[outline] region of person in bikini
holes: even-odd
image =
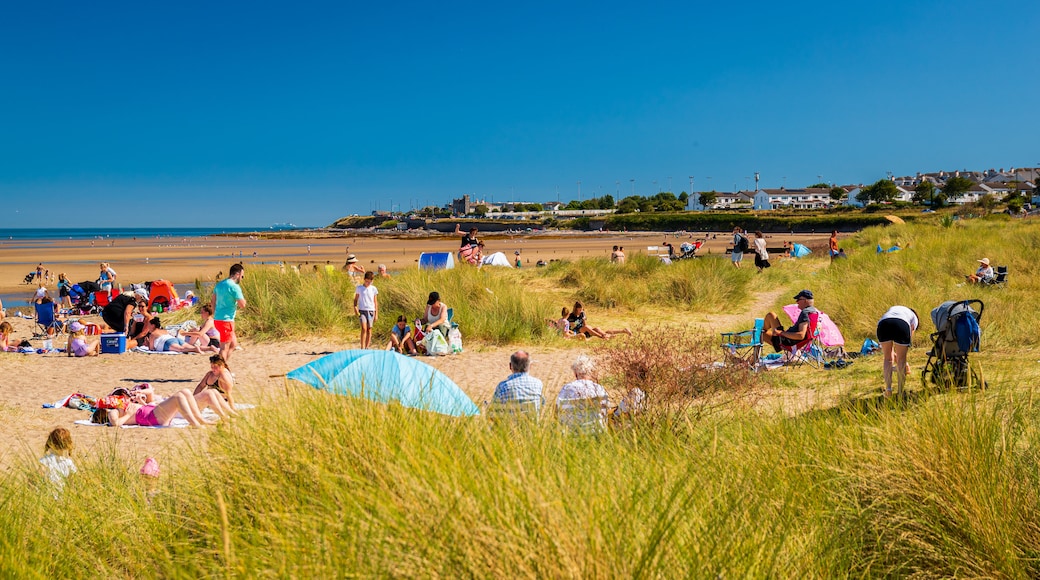
[[[199,403],[188,389],[184,389],[159,402],[147,402],[152,398],[142,391],[132,393],[128,392],[128,402],[120,409],[98,409],[91,418],[92,422],[112,426],[135,425],[152,427],[157,426],[168,426],[179,414],[191,425],[197,427],[205,425]],[[219,397],[214,393],[206,395],[208,404],[201,408],[211,407],[223,418],[228,418],[224,407],[220,405]]]
[[[151,350],[157,352],[198,353],[203,353],[203,349],[200,345],[189,344],[182,338],[171,334],[162,328],[160,318],[154,317],[148,321],[149,329],[148,333],[142,338],[141,343],[146,345]]]
[[[195,388],[193,395],[197,397],[209,390],[215,391],[234,410],[234,401],[232,393],[235,380],[226,363],[219,354],[215,354],[209,357],[210,369]]]

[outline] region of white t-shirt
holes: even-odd
[[[890,319],[896,319],[904,321],[909,325],[912,332],[918,328],[919,322],[918,318],[910,308],[898,305],[890,308],[881,318],[881,320]]]
[[[359,310],[373,311],[376,309],[375,302],[375,297],[378,293],[377,288],[373,285],[366,286],[363,284],[357,286],[356,291],[356,295],[359,297],[357,306]]]
[[[48,453],[38,461],[44,466],[51,482],[56,485],[59,489],[63,487],[65,479],[71,474],[77,472],[74,462],[69,457],[62,455],[56,455],[52,453]]]

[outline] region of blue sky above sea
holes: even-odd
[[[283,222],[319,227],[347,214],[439,204],[463,194],[501,201],[532,201],[690,189],[730,190],[751,187],[757,170],[765,187],[802,186],[815,182],[870,183],[891,173],[1040,165],[1036,146],[1040,10],[1033,2],[881,2],[870,3],[658,2],[643,7],[628,3],[261,3],[21,3],[8,6],[0,23],[0,131],[0,227],[254,227]]]

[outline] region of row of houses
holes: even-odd
[[[860,185],[840,186],[845,192],[844,198],[839,201],[831,198],[831,189],[826,188],[772,189],[760,189],[756,191],[716,192],[716,201],[710,208],[706,208],[701,204],[699,195],[691,196],[687,202],[687,211],[702,211],[706,209],[751,209],[758,210],[789,209],[817,209],[839,205],[847,205],[861,208],[864,204],[856,198],[866,186]],[[987,194],[1001,199],[1013,190],[1026,191],[1035,189],[1032,181],[1014,183],[993,182],[985,183],[977,183],[962,196],[948,201],[954,204],[963,204],[975,202]],[[897,201],[912,202],[915,194],[915,187],[897,184]],[[1034,195],[1034,203],[1040,202]]]

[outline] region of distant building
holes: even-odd
[[[783,208],[798,209],[816,209],[830,206],[836,202],[830,198],[830,188],[809,188],[787,189],[783,188],[777,189],[762,189],[753,195],[753,207],[757,210],[767,210]]]

